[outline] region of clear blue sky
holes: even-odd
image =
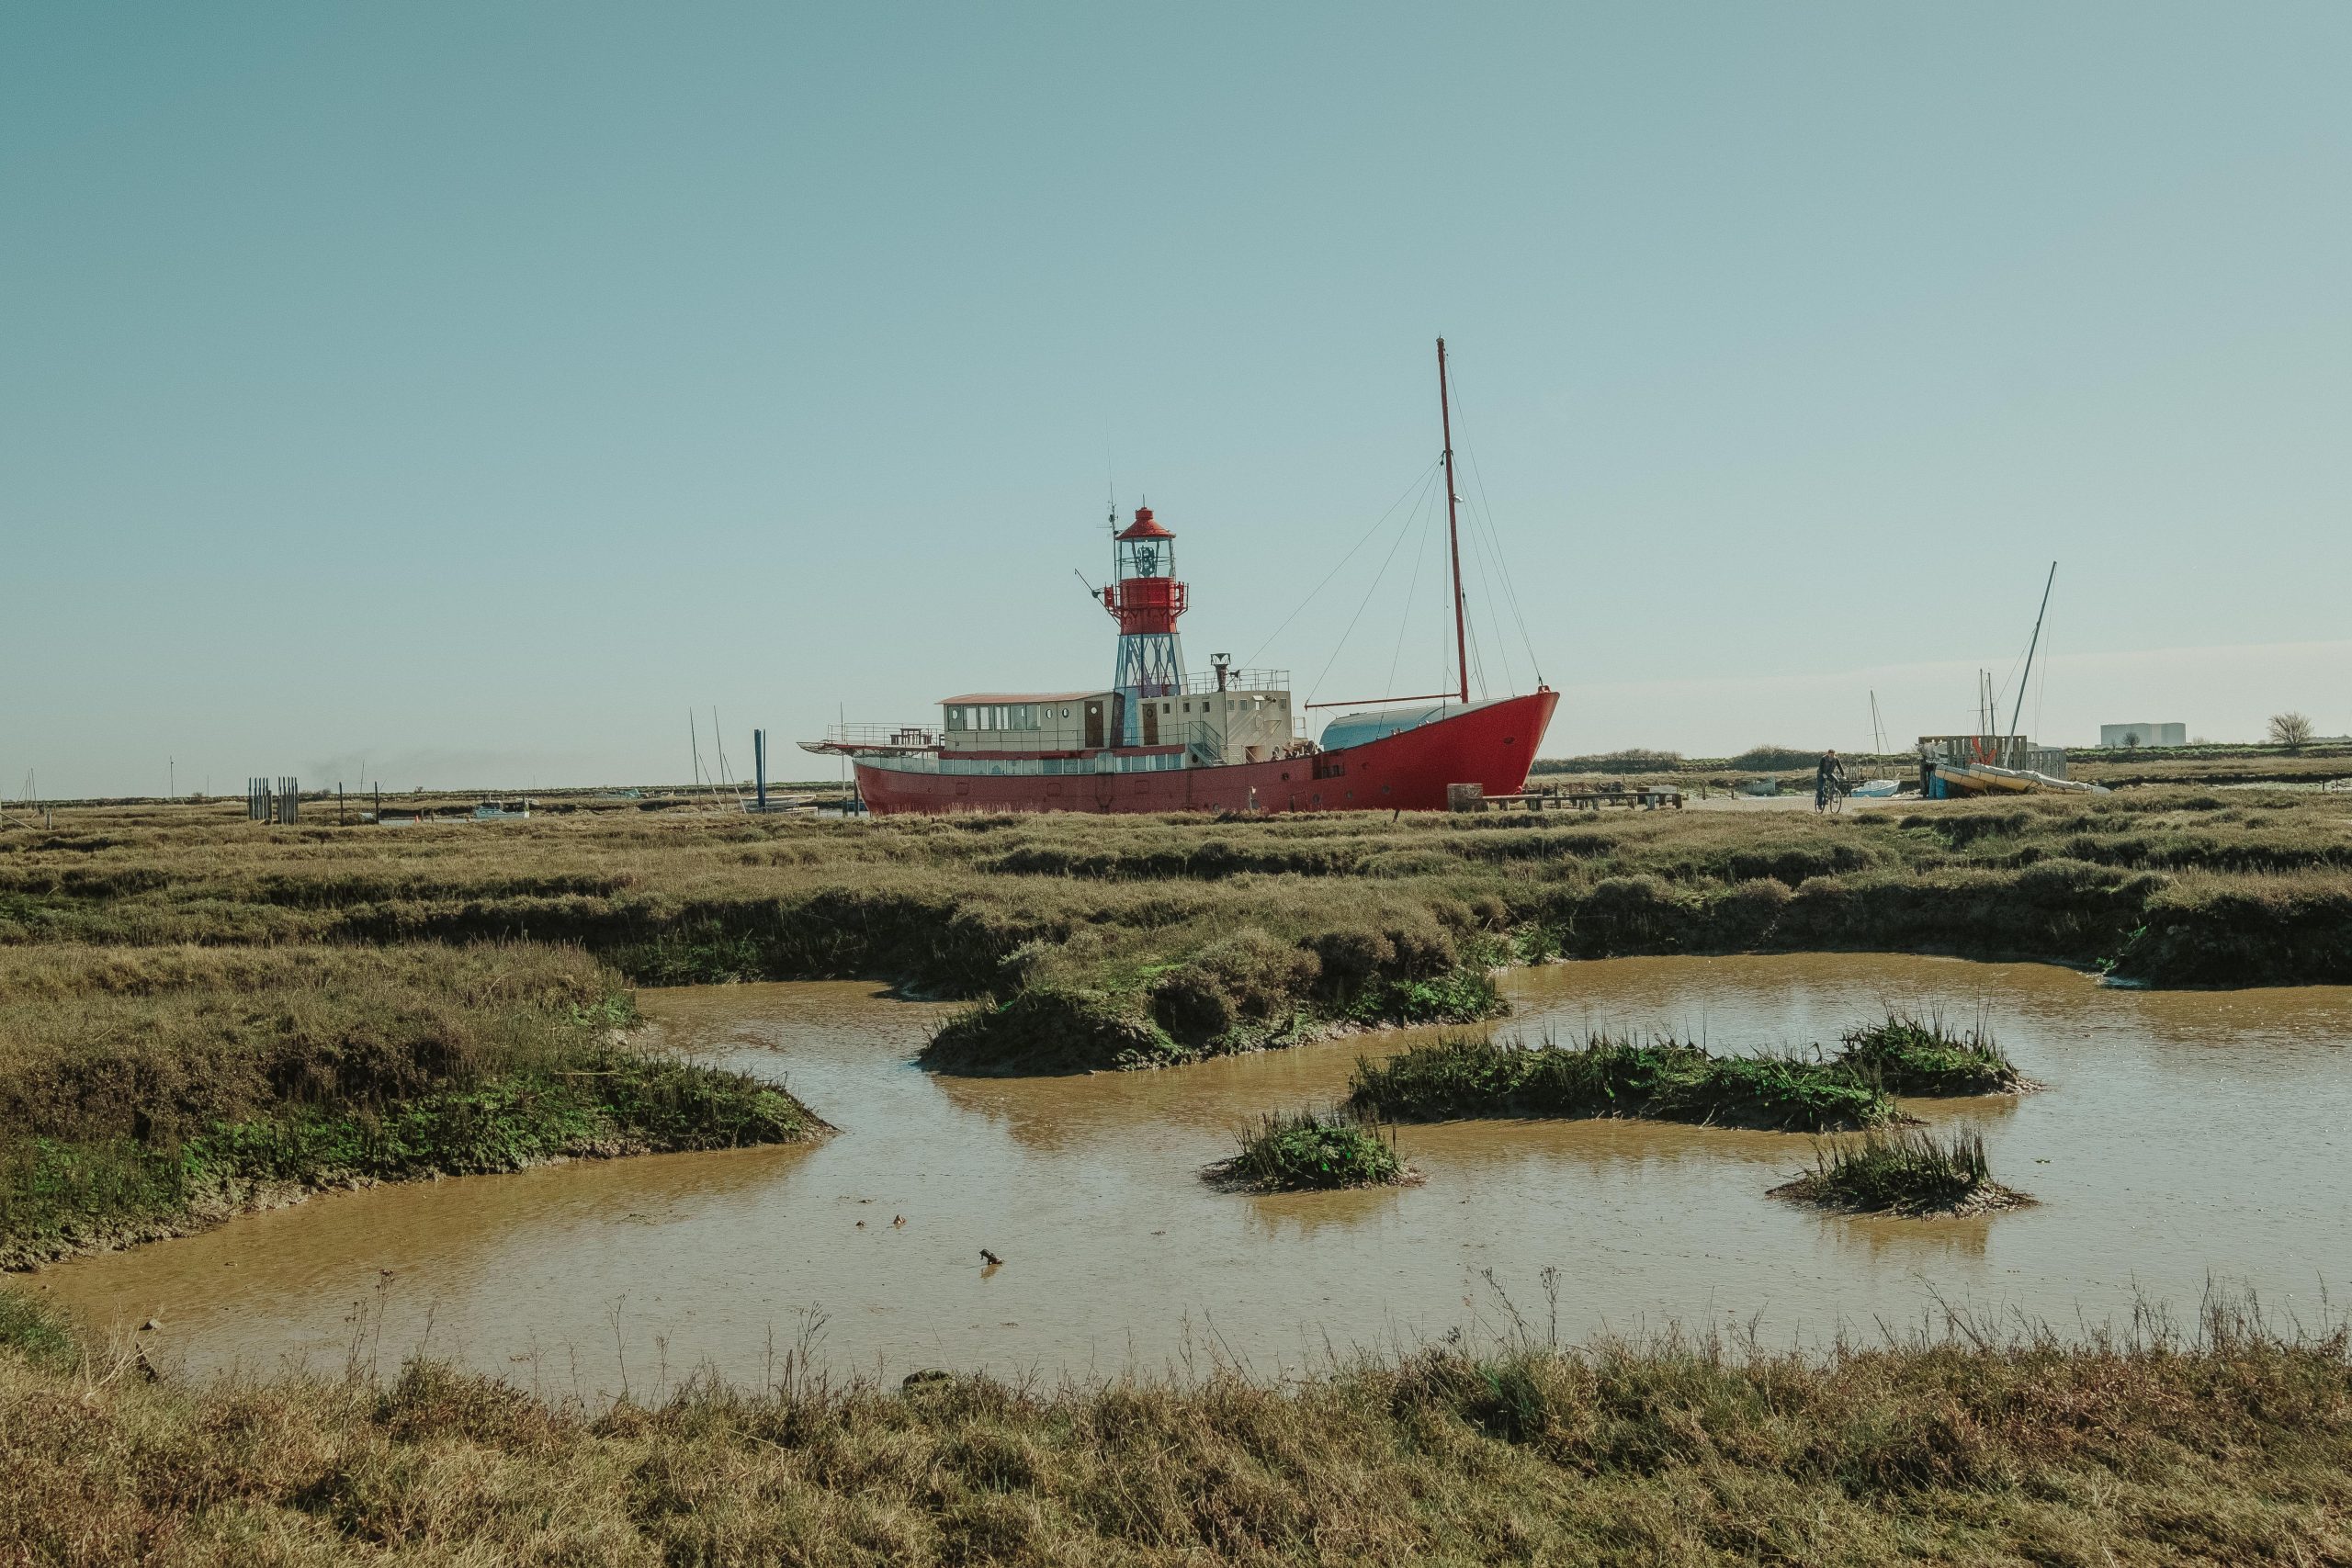
[[[514,784],[683,777],[687,705],[719,707],[740,767],[755,723],[781,740],[851,717],[911,718],[952,691],[1107,682],[1111,626],[1071,576],[1102,577],[1106,481],[1180,531],[1191,663],[1254,650],[1436,456],[1431,338],[1450,338],[1476,474],[1543,674],[1567,695],[1547,750],[1864,742],[1872,686],[1897,734],[1964,726],[1976,666],[2014,667],[2048,560],[2061,559],[2040,731],[2078,743],[2102,720],[2177,720],[2229,738],[2290,705],[2352,731],[2352,8],[2341,5],[620,6],[11,5],[0,31],[0,795],[152,792],[290,771],[317,781]],[[1329,697],[1424,689],[1441,678],[1438,582],[1409,504],[1263,652]],[[1532,680],[1517,625],[1474,582],[1494,686]]]

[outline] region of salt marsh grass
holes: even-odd
[[[1938,1013],[1924,1017],[1890,1010],[1883,1021],[1851,1029],[1843,1037],[1838,1060],[1871,1077],[1890,1093],[1924,1097],[1971,1096],[2020,1092],[2033,1087],[1990,1034],[1982,1019],[1964,1032],[1947,1026]]]
[[[1329,1110],[1267,1113],[1238,1134],[1238,1153],[1211,1168],[1211,1179],[1261,1191],[1326,1190],[1395,1184],[1406,1179],[1408,1170],[1397,1157],[1393,1134],[1341,1106]]]
[[[1915,1216],[1956,1216],[2018,1205],[2029,1199],[1993,1179],[1980,1133],[1970,1127],[1941,1134],[1917,1127],[1902,1127],[1818,1145],[1814,1169],[1774,1191],[1779,1195],[1849,1211]]]
[[[1841,1064],[1795,1055],[1719,1056],[1689,1043],[1594,1035],[1569,1044],[1547,1037],[1533,1045],[1489,1038],[1454,1037],[1411,1047],[1382,1062],[1360,1059],[1352,1079],[1351,1104],[1362,1112],[1396,1120],[1428,1121],[1481,1117],[1624,1117],[1798,1131],[1863,1127],[1889,1121],[1897,1113],[1892,1100],[1869,1080]]]
[[[1059,1384],[935,1373],[898,1382],[826,1381],[788,1352],[762,1387],[704,1379],[608,1400],[548,1396],[422,1359],[379,1380],[362,1359],[345,1374],[148,1381],[134,1346],[75,1346],[39,1311],[0,1311],[0,1559],[63,1563],[798,1562],[820,1568],[881,1562],[1664,1562],[1703,1568],[1771,1561],[1856,1568],[1899,1562],[2313,1564],[2344,1559],[2352,1485],[2352,1374],[2343,1331],[2278,1332],[2243,1304],[2215,1302],[2188,1333],[2151,1312],[2132,1331],[2076,1335],[1954,1320],[1942,1329],[1802,1355],[1702,1332],[1566,1347],[1543,1337],[1334,1357],[1307,1375],[1258,1378],[1206,1357],[1189,1372]]]

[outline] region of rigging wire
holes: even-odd
[[[1330,658],[1312,686],[1307,691],[1306,700],[1311,701],[1343,651],[1349,638],[1371,601],[1409,528],[1401,529],[1361,603],[1334,648]],[[1419,508],[1417,504],[1413,515],[1418,515]]]
[[[1475,528],[1471,534],[1474,559],[1490,614],[1494,612],[1497,602],[1488,572],[1487,551]],[[1508,669],[1508,656],[1498,633],[1497,654],[1502,667],[1503,679],[1512,694],[1516,695],[1515,681]],[[1490,694],[1483,666],[1483,653],[1478,661],[1481,694]],[[1478,652],[1475,630],[1472,634],[1473,650]]]
[[[1509,606],[1520,630],[1537,684],[1542,684],[1540,665],[1525,619],[1516,596],[1515,585],[1483,480],[1483,473],[1466,434],[1460,450],[1467,459],[1477,491],[1478,508],[1494,546],[1498,571],[1503,580]],[[1463,409],[1458,373],[1454,378],[1454,404],[1458,414]]]
[[[1396,671],[1408,633],[1420,573],[1433,528],[1423,526],[1418,530],[1419,539],[1412,576],[1409,581],[1396,642],[1384,691],[1384,695],[1393,695]]]
[[[1400,506],[1419,489],[1426,486],[1430,473],[1442,462],[1442,458],[1433,460],[1430,466],[1411,481],[1378,519],[1339,560],[1326,576],[1294,609],[1244,663],[1253,667],[1257,661],[1297,616],[1331,581],[1363,547],[1374,537]]]
[[[1477,517],[1484,526],[1495,550],[1498,572],[1504,585],[1504,600],[1519,630],[1536,683],[1542,685],[1540,663],[1526,620],[1516,595],[1515,579],[1509,568],[1502,546],[1500,533],[1484,492],[1483,477],[1474,453],[1465,448],[1474,479],[1479,490]]]

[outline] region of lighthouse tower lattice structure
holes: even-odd
[[[1123,744],[1138,745],[1140,706],[1144,701],[1180,694],[1183,689],[1183,664],[1176,623],[1186,608],[1186,585],[1174,579],[1174,534],[1157,522],[1149,506],[1139,506],[1130,525],[1114,534],[1114,584],[1101,591],[1104,606],[1118,623],[1119,632],[1114,686],[1125,698]]]

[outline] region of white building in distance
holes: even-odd
[[[2100,726],[2099,746],[2110,749],[2145,747],[2179,747],[2188,744],[2186,723],[2139,723]]]

